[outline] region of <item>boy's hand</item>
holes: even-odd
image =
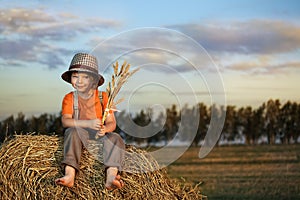
[[[104,136],[105,135],[107,131],[106,132],[106,128],[103,124],[100,128],[100,129],[97,134],[99,135],[97,136]]]
[[[101,120],[97,118],[98,119],[90,120],[90,128],[96,130],[100,130],[100,129],[102,125]]]

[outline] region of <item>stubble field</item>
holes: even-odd
[[[206,157],[202,159],[198,158],[199,148],[192,147],[181,157],[175,162],[167,168],[169,175],[181,182],[183,181],[195,184],[200,183],[200,187],[203,194],[207,196],[209,200],[222,199],[241,199],[246,200],[253,199],[257,200],[262,199],[282,200],[283,199],[300,199],[300,145],[268,145],[260,146],[231,146],[215,147],[211,153]]]

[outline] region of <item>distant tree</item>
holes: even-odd
[[[199,103],[197,108],[199,109],[199,124],[196,136],[193,142],[193,145],[196,146],[198,145],[201,140],[203,140],[207,132],[210,119],[208,110],[207,106],[203,103]]]
[[[44,113],[46,114],[43,114],[38,117],[32,116],[32,117],[29,121],[29,132],[35,132],[37,134],[47,134],[48,132],[47,133],[49,123],[48,118],[48,114]]]
[[[178,130],[178,124],[180,117],[180,116],[177,110],[176,105],[172,105],[172,107],[171,108],[167,108],[166,113],[167,114],[166,121],[164,128],[164,132],[166,136],[166,141],[170,141],[177,132]]]
[[[245,136],[246,140],[246,144],[253,144],[255,140],[254,126],[253,119],[254,112],[252,111],[252,107],[248,106],[245,108],[240,108],[237,113],[238,117],[238,122],[237,126],[239,127],[237,131],[241,130],[242,132]]]
[[[287,144],[292,135],[294,122],[293,123],[292,114],[292,103],[289,101],[285,103],[280,110],[279,121],[279,126],[281,135],[280,136],[282,142]]]
[[[37,132],[43,134],[48,134],[49,126],[49,121],[50,123],[48,116],[50,116],[46,113],[45,113],[41,115],[40,116],[38,119],[38,127]]]
[[[297,141],[297,135],[299,123],[299,114],[300,116],[298,105],[297,103],[293,103],[289,101],[285,103],[280,110],[280,119],[278,123],[280,128],[281,138],[283,143],[287,144],[291,141]]]
[[[4,120],[3,120],[1,129],[1,133],[0,138],[2,142],[3,142],[5,138],[9,138],[13,137],[14,133],[15,133],[15,129],[14,125],[15,121],[14,120],[14,116],[12,115],[10,116]]]
[[[4,122],[0,122],[0,146],[1,144],[5,139],[6,137],[5,132],[5,128],[3,127],[5,127],[3,123]]]
[[[49,124],[47,132],[49,134],[54,134],[58,135],[63,136],[63,128],[61,120],[61,114],[59,115],[58,116],[53,114],[54,115],[49,115],[49,118],[47,123],[45,124]]]
[[[209,110],[208,114],[210,121],[209,125],[208,126],[208,132],[205,137],[205,140],[206,144],[204,145],[212,146],[210,145],[214,145],[216,138],[219,142],[220,139],[219,134],[220,130],[222,131],[224,127],[223,123],[219,123],[223,121],[219,121],[227,116],[226,115],[225,107],[223,106],[218,106],[215,104],[214,104],[210,106],[208,110]],[[214,123],[211,123],[212,122]]]
[[[2,122],[0,120],[0,131],[2,131]],[[1,138],[2,132],[0,132],[0,133],[0,145],[2,142]]]
[[[300,138],[300,104],[297,104],[297,106],[296,111],[297,111],[295,115],[296,115],[295,117],[296,121],[295,128],[296,126],[294,136],[296,142],[300,141],[297,139]]]
[[[137,126],[141,126],[141,127],[136,129],[145,131],[149,131],[149,133],[142,133],[146,138],[142,140],[147,143],[148,147],[151,144],[162,141],[166,141],[165,126],[166,118],[166,114],[165,116],[164,112],[159,113],[159,115],[154,117],[151,109],[148,110],[147,120],[140,120],[145,122],[141,123],[136,121],[138,117],[145,116],[144,114],[140,115],[136,115],[136,117],[134,117],[134,121],[137,122]],[[127,134],[126,132],[128,120],[122,120],[118,119],[120,118],[119,116],[117,120],[119,124],[120,123],[122,131],[126,133],[126,139],[128,141],[135,141],[138,139],[135,137],[133,137]],[[148,128],[144,129],[145,123],[147,127]]]
[[[157,142],[164,141],[165,141],[164,135],[163,135],[165,120],[166,120],[166,116],[162,111],[158,116],[154,118],[153,114],[150,114],[152,119],[151,120],[151,125],[150,127],[153,131],[153,136],[147,138],[148,147],[152,142],[152,144]]]
[[[135,136],[136,134],[135,140],[138,144],[142,144],[141,143],[146,141],[146,138],[143,137],[144,133],[143,132],[143,127],[147,126],[150,122],[151,120],[149,116],[149,115],[146,114],[144,110],[141,110],[136,116],[133,120],[137,126],[136,127],[137,130],[136,131]]]
[[[273,144],[275,143],[275,139],[279,129],[278,122],[280,110],[280,103],[278,99],[274,101],[275,100],[270,99],[267,103],[266,108],[265,118],[266,128],[266,133],[268,138],[268,142],[269,144]]]
[[[226,112],[226,116],[224,125],[222,133],[222,138],[223,138],[230,141],[234,140],[235,133],[233,132],[236,130],[235,125],[236,113],[235,106],[231,106],[229,104],[226,109],[226,111],[223,111],[223,108],[222,111],[223,112]]]
[[[297,142],[300,135],[300,104],[298,104],[294,102],[293,104],[292,102],[291,113],[291,119],[290,124],[292,129],[290,137],[296,142]]]
[[[29,131],[30,133],[37,132],[38,122],[38,118],[33,116],[29,119]]]
[[[195,136],[196,136],[199,124],[199,120],[195,117],[197,117],[197,113],[199,112],[197,107],[190,107],[186,104],[181,110],[180,114],[180,118],[181,118],[178,122],[178,133],[177,139],[184,141],[194,142]]]
[[[256,144],[259,137],[265,134],[265,122],[264,115],[266,107],[265,103],[263,103],[260,107],[254,110],[252,115],[252,130],[250,139],[249,143],[252,144]]]
[[[238,109],[234,106],[219,106],[213,105],[208,108],[205,104],[200,103],[191,107],[185,105],[180,112],[174,104],[164,112],[161,112],[154,120],[151,108],[146,111],[142,110],[134,115],[124,112],[116,113],[117,123],[117,127],[116,132],[120,133],[125,140],[130,142],[137,141],[138,143],[147,142],[148,144],[164,140],[166,143],[172,139],[177,132],[180,132],[183,137],[178,139],[185,140],[193,140],[193,145],[197,145],[202,140],[206,137],[206,145],[214,144],[216,137],[219,137],[218,132],[222,129],[222,137],[228,140],[233,140],[237,138],[241,132],[245,135],[247,144],[256,144],[260,136],[267,136],[270,144],[275,143],[275,138],[280,138],[283,143],[287,144],[293,141],[297,142],[300,135],[300,104],[298,103],[289,101],[281,106],[280,101],[271,99],[254,110],[251,106],[243,107]],[[15,133],[19,134],[31,132],[38,134],[54,134],[63,135],[63,128],[61,122],[61,115],[50,115],[45,113],[37,117],[33,116],[26,119],[24,114],[20,112],[15,119],[13,115],[0,122],[0,144],[6,137],[12,137]],[[146,125],[148,130],[152,130],[156,132],[147,137],[147,133],[144,133]],[[125,131],[135,132],[133,136]],[[225,116],[225,122],[223,127],[223,120]],[[210,135],[207,138],[208,130]]]
[[[18,114],[18,115],[15,121],[15,130],[17,134],[21,134],[29,132],[28,131],[28,122],[25,118],[25,115],[21,112],[19,113]]]

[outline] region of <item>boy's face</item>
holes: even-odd
[[[81,72],[73,72],[71,75],[71,83],[74,88],[79,92],[88,92],[92,89],[95,81],[93,76],[87,73]]]

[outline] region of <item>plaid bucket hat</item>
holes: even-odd
[[[75,54],[70,64],[69,69],[68,71],[64,72],[61,76],[63,80],[69,83],[71,83],[71,73],[74,72],[84,72],[89,73],[93,75],[97,78],[99,79],[98,86],[100,86],[104,83],[104,79],[102,75],[99,74],[98,69],[98,63],[96,57],[92,55],[85,53],[79,53]]]

